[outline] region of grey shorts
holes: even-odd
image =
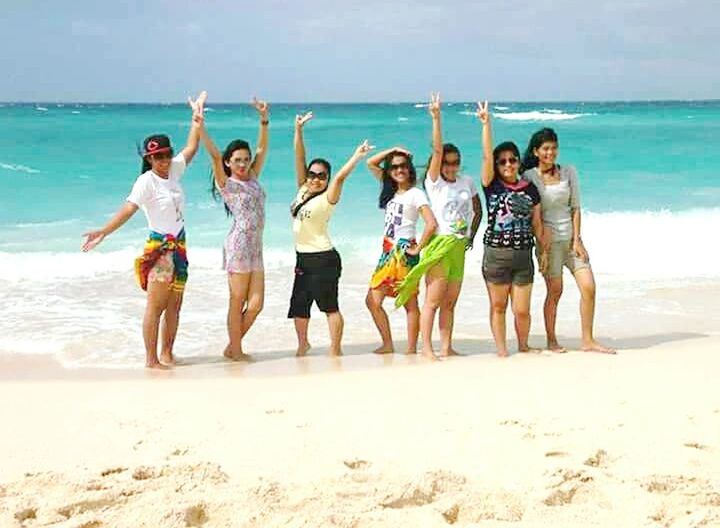
[[[590,263],[583,260],[576,256],[572,250],[572,241],[569,240],[553,242],[550,247],[548,259],[548,264],[545,276],[551,278],[562,277],[563,266],[567,267],[573,274],[577,270],[590,268]],[[539,247],[538,249],[538,259],[539,257]]]
[[[530,249],[522,250],[510,248],[497,248],[485,246],[484,250],[482,270],[483,276],[487,282],[497,284],[510,284],[523,285],[533,283],[534,273],[534,266],[532,256],[532,252]]]

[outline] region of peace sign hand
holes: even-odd
[[[301,115],[301,114],[296,115],[295,122],[296,127],[298,128],[302,128],[305,124],[306,123],[313,118],[313,112],[311,111],[306,113]]]
[[[267,102],[262,100],[259,100],[255,97],[253,97],[253,104],[256,110],[260,113],[261,119],[265,120],[268,116],[269,106]]]
[[[190,97],[188,97],[188,103],[192,110],[192,117],[194,122],[201,122],[204,118],[204,105],[206,101],[208,96],[207,91],[202,91],[198,96],[196,100],[194,100]]]
[[[431,115],[433,119],[440,118],[441,107],[440,98],[440,93],[438,92],[436,93],[431,93],[431,98],[430,103],[428,107]]]
[[[369,152],[375,148],[374,146],[370,145],[366,139],[357,148],[353,156],[357,159],[361,159],[365,157]]]
[[[478,102],[478,106],[476,114],[483,125],[489,124],[490,118],[490,114],[488,110],[488,102],[487,100],[483,102]]]

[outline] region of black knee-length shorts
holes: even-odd
[[[340,256],[336,249],[313,253],[296,253],[295,277],[288,315],[288,318],[310,318],[311,307],[314,301],[320,310],[325,313],[339,312],[338,297],[338,285],[342,269]]]

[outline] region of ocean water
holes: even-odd
[[[125,199],[141,167],[135,145],[152,132],[169,133],[176,148],[183,146],[189,127],[189,109],[183,105],[13,104],[0,104],[0,300],[0,351],[55,353],[68,364],[136,362],[142,355],[139,329],[144,297],[132,282],[132,258],[140,252],[147,228],[141,212],[90,254],[80,253],[81,233],[102,226]],[[545,125],[555,128],[560,138],[560,162],[577,166],[582,190],[583,233],[596,273],[610,291],[627,292],[626,283],[720,277],[718,244],[714,232],[720,221],[720,101],[699,102],[541,103],[493,103],[495,141],[512,140],[523,150],[532,132]],[[315,117],[306,127],[307,157],[327,157],[336,171],[364,138],[381,149],[398,144],[410,148],[421,173],[430,151],[430,121],[425,102],[389,104],[271,104],[270,152],[261,179],[268,195],[265,246],[268,287],[266,306],[258,324],[274,334],[252,342],[259,348],[291,348],[293,335],[285,318],[294,258],[288,206],[295,193],[292,144],[294,114],[313,109]],[[227,288],[221,266],[221,243],[230,224],[220,204],[211,199],[208,158],[202,149],[184,176],[188,241],[191,272],[180,334],[188,354],[210,354],[223,343]],[[331,236],[344,258],[343,303],[346,318],[367,321],[363,301],[366,283],[379,253],[383,214],[377,207],[378,185],[363,165],[358,167],[348,180],[331,225]],[[444,139],[460,146],[464,173],[478,178],[481,159],[480,127],[474,115],[474,103],[443,104]],[[235,137],[255,143],[258,117],[249,105],[210,104],[206,116],[207,127],[220,148]],[[475,250],[468,263],[468,276],[480,276],[481,247]],[[323,343],[324,327],[316,340]]]

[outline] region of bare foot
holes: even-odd
[[[372,351],[375,354],[381,354],[379,355],[388,354],[392,354],[394,353],[394,349],[392,345],[389,346],[383,345]]]
[[[236,355],[232,355],[231,358],[234,361],[241,361],[250,362],[254,361],[253,357],[250,355],[243,352],[240,352],[240,353]]]
[[[163,370],[169,370],[170,366],[162,364],[157,360],[153,360],[155,361],[147,361],[145,367],[150,369]]]
[[[409,349],[404,353],[407,355],[415,355],[417,354],[417,350],[415,349]]]
[[[299,345],[296,352],[296,357],[304,357],[311,348],[311,346],[308,342],[304,345]]]
[[[518,350],[521,353],[533,353],[538,354],[542,352],[542,349],[532,347],[528,346],[523,346],[525,347],[519,347]]]
[[[432,361],[438,361],[439,359],[435,354],[433,350],[429,349],[423,348],[422,352],[422,356],[426,359]]]
[[[502,358],[506,358],[509,357],[509,354],[507,350],[498,350],[497,352],[497,356]]]
[[[445,358],[455,356],[460,356],[464,355],[451,348],[450,350],[441,352],[440,356]]]
[[[559,344],[557,341],[548,341],[547,344],[547,349],[552,352],[557,353],[566,353],[567,349]]]
[[[160,361],[162,364],[170,366],[174,366],[176,363],[175,359],[172,353],[173,352],[162,352],[160,356]]]
[[[229,343],[224,350],[223,355],[226,358],[232,360],[232,355]]]
[[[342,350],[334,351],[331,350],[329,353],[329,357],[334,358],[340,357],[344,355],[343,354]]]
[[[606,347],[602,345],[596,341],[589,342],[591,343],[581,345],[584,352],[594,352],[606,354],[617,354],[616,350],[612,348]]]

